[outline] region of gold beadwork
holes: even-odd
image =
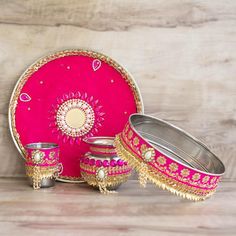
[[[178,180],[186,183],[187,182],[194,186],[204,188],[216,188],[218,181],[219,183],[219,178],[214,177],[215,181],[211,183],[203,183],[203,184],[200,182],[192,181],[192,179],[188,177],[184,177],[178,172],[174,173],[165,165],[162,166],[158,164],[160,163],[154,162],[152,162],[153,166],[154,166],[158,169],[156,170],[163,172],[161,173],[166,173],[170,176],[177,178]],[[121,136],[124,141],[124,142],[129,143],[130,141],[126,136],[121,134],[120,136]],[[139,151],[139,150],[134,147],[131,146],[130,148],[132,153],[134,149],[138,154],[140,155],[138,156],[142,155]],[[125,145],[127,146],[126,143]],[[173,163],[175,163],[174,161]]]
[[[56,153],[54,152],[56,151],[52,151],[49,153],[49,157],[50,159],[54,159]]]

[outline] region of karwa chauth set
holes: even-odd
[[[99,189],[101,193],[113,193],[118,186],[127,181],[133,169],[139,173],[139,182],[143,187],[149,181],[161,188],[188,199],[197,201],[206,199],[214,193],[225,170],[223,163],[202,143],[184,131],[162,120],[144,114],[143,105],[141,95],[136,83],[129,73],[120,65],[112,59],[103,54],[88,50],[65,50],[50,55],[40,59],[28,68],[21,77],[15,87],[10,101],[9,114],[10,129],[15,144],[25,160],[26,173],[34,189],[53,186],[56,180],[67,182],[85,182]]]

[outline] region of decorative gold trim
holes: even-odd
[[[52,167],[46,166],[36,166],[38,165],[32,166],[27,166],[27,165],[25,166],[26,170],[26,174],[27,176],[32,178],[33,183],[33,187],[34,189],[38,189],[41,187],[41,183],[42,179],[48,178],[52,179],[54,178],[56,179],[58,175],[58,167],[56,166]]]
[[[95,147],[91,146],[90,149],[92,151],[97,152],[110,153],[108,154],[112,153],[110,154],[115,153],[115,150],[112,148],[105,148]]]
[[[16,129],[15,116],[15,111],[18,103],[18,99],[21,91],[24,85],[30,76],[40,68],[47,63],[53,60],[67,56],[77,56],[79,55],[86,56],[98,59],[108,64],[117,70],[128,84],[133,91],[134,97],[136,104],[138,113],[143,113],[143,104],[140,92],[137,85],[134,80],[128,72],[127,70],[126,70],[114,60],[107,56],[101,53],[90,50],[78,49],[74,49],[70,50],[65,50],[54,53],[42,58],[38,60],[29,67],[23,74],[18,81],[14,89],[10,100],[9,107],[9,126],[10,130],[14,143],[24,159],[25,159],[26,151],[23,146],[20,140],[20,136]],[[63,181],[65,179],[67,183],[68,180],[77,181],[78,178],[76,178],[68,176],[60,176],[59,180]]]
[[[182,182],[188,183],[195,187],[210,189],[216,188],[219,181],[219,179],[213,178],[211,178],[216,180],[217,181],[215,181],[208,183],[204,183],[201,180],[197,181],[192,180],[189,175],[190,173],[187,168],[184,168],[183,175],[178,171],[177,170],[173,171],[171,165],[173,162],[170,164],[166,165],[166,157],[165,157],[161,155],[154,160],[150,161],[150,167],[151,165],[155,167],[157,167],[153,169],[155,170],[162,173],[167,173],[172,179],[175,178]],[[142,144],[141,147],[137,147],[133,145],[132,144],[132,139],[128,139],[127,136],[129,132],[125,133],[123,132],[120,136],[125,143],[125,144],[129,143],[129,147],[131,151],[131,153],[133,152],[137,153],[137,156],[142,157],[144,160],[142,153],[148,148],[146,144]],[[174,164],[176,164],[177,169],[179,168],[179,164],[175,163]]]
[[[144,168],[142,162],[143,164],[143,161],[137,157],[135,155],[129,148],[121,139],[120,134],[116,136],[115,141],[116,150],[119,156],[121,157],[128,162],[130,166],[134,168],[137,172],[141,172],[141,175],[144,176],[153,183],[164,190],[166,190],[165,189],[178,196],[180,196],[187,199],[196,201],[200,201],[204,200],[209,197],[215,193],[215,189],[213,190],[205,190],[197,188],[190,186],[188,186],[168,177],[160,172],[157,172],[157,170],[151,166],[149,164],[148,168]],[[145,186],[145,179],[144,181],[144,185],[141,181],[141,184]],[[144,177],[141,178],[144,179]]]
[[[33,150],[31,156],[32,154],[32,160],[35,164],[39,164],[43,162],[44,161],[43,157],[44,159],[45,153],[39,150]]]
[[[145,162],[149,162],[153,161],[155,156],[155,152],[153,148],[147,148],[142,151],[142,156]]]
[[[81,174],[88,184],[92,186],[97,187],[99,188],[100,192],[104,194],[115,193],[115,191],[107,190],[111,187],[115,187],[127,181],[131,173],[127,174],[115,175],[116,176],[107,175],[105,179],[102,181],[97,178],[96,174],[88,174],[87,172],[83,171],[81,171]]]
[[[73,98],[66,101],[61,104],[57,111],[56,120],[58,126],[61,131],[65,134],[72,137],[79,137],[84,135],[88,133],[92,128],[94,124],[95,116],[94,112],[92,108],[87,102],[77,98]],[[67,114],[73,109],[79,110],[84,113],[85,119],[83,123],[80,127],[73,127],[68,124],[67,123],[66,118]],[[78,121],[82,117],[76,117]],[[88,117],[88,112],[90,113],[91,117]],[[87,107],[86,108],[85,110],[83,106]]]

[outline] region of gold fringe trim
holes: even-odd
[[[142,187],[146,187],[146,185],[148,180],[147,176],[148,170],[147,164],[143,162],[144,163],[141,163],[139,174],[139,182]]]
[[[145,163],[137,157],[130,151],[126,144],[123,143],[121,139],[120,134],[116,136],[115,141],[115,145],[117,154],[122,158],[127,161],[129,165],[135,169],[139,174],[140,172],[140,180],[141,185],[145,186],[145,180],[149,180],[156,185],[164,190],[167,190],[176,195],[190,200],[196,201],[200,201],[204,200],[208,198],[215,193],[215,190],[211,190],[207,191],[188,186],[168,177],[161,173],[157,173],[157,170],[156,170],[150,166],[144,166]]]
[[[104,194],[113,194],[118,192],[110,190],[107,189],[107,185],[105,181],[101,181],[103,182],[98,182],[99,191]]]
[[[58,176],[58,167],[50,167],[32,166],[26,166],[26,174],[27,176],[32,178],[33,184],[33,188],[36,190],[41,188],[41,181],[46,178],[51,178],[49,179],[57,178]]]
[[[126,182],[131,174],[132,173],[127,174],[123,174],[118,176],[109,176],[109,175],[102,181],[97,179],[96,175],[94,174],[89,174],[85,172],[81,169],[81,174],[85,181],[90,185],[96,187],[98,187],[101,193],[105,194],[116,193],[116,191],[107,190],[110,188],[108,187],[114,187],[118,186],[123,183]]]

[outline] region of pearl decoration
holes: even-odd
[[[155,153],[154,149],[153,148],[149,148],[145,150],[144,150],[142,154],[143,157],[146,162],[150,162],[154,159]]]
[[[94,112],[91,106],[86,102],[80,99],[70,99],[62,103],[58,109],[56,119],[58,127],[64,133],[69,136],[76,137],[82,136],[89,132],[92,128],[94,124],[95,120],[95,117]],[[72,112],[74,112],[72,116],[71,117]]]
[[[99,170],[98,172],[98,176],[100,179],[104,179],[105,178],[105,174],[103,170]]]

